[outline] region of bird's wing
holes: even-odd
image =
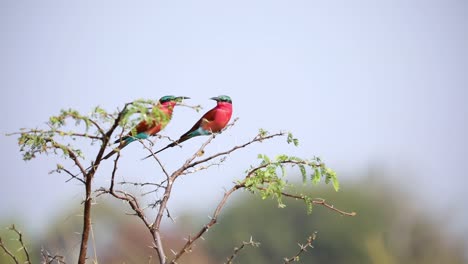
[[[129,143],[128,140],[129,139],[141,133],[148,131],[150,128],[150,127],[145,120],[143,120],[136,126],[126,135],[114,141],[114,145],[115,143],[124,142]],[[130,142],[132,141],[134,140],[130,140]]]
[[[136,131],[135,135],[136,134],[137,134],[148,131],[149,130],[151,126],[144,120],[142,121],[133,129],[132,130],[132,131]],[[132,132],[129,133],[133,134]]]
[[[207,124],[214,120],[215,112],[216,114],[216,109],[214,108],[209,111],[196,122],[191,129],[181,136],[179,140],[177,141],[180,143],[192,137],[191,133],[199,129],[199,128],[203,128],[206,127]]]

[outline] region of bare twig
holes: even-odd
[[[227,158],[225,155],[224,157],[220,158],[217,162],[213,162],[207,165],[202,166],[202,165],[195,167],[190,170],[187,170],[181,175],[185,175],[195,173],[199,171],[206,170],[210,168],[210,167],[217,166],[221,166],[223,162],[225,162]]]
[[[27,248],[23,239],[23,236],[21,232],[17,229],[16,229],[15,225],[10,226],[12,227],[7,228],[12,231],[18,235],[18,237],[17,241],[20,243],[21,247],[19,250],[21,250],[24,252],[26,259],[25,263],[31,264],[30,256]],[[19,263],[19,261],[17,257],[10,251],[7,248],[4,244],[0,236],[0,246],[6,254],[10,256],[15,263]]]
[[[50,133],[54,133],[63,136],[81,137],[99,140],[102,138],[98,136],[94,136],[86,133],[78,133],[70,131],[65,131],[54,129],[48,130],[34,129],[30,129],[32,130],[18,132],[8,133],[7,132],[6,136],[19,135],[26,133],[35,134]]]
[[[264,140],[272,139],[272,138],[286,135],[287,134],[283,132],[279,132],[277,133],[265,136],[258,135],[253,139],[246,143],[234,147],[229,150],[215,154],[204,159],[198,160],[188,165],[187,168],[190,168],[195,166],[206,162],[218,157],[228,155],[237,150],[244,148],[253,143],[260,142]]]
[[[12,225],[10,228],[10,230],[14,231],[18,236],[18,240],[20,243],[24,252],[26,257],[26,262],[24,263],[28,263],[31,264],[30,256],[26,246],[23,240],[23,236],[21,232],[20,231],[16,229],[15,225]]]
[[[241,188],[245,187],[245,185],[243,184],[237,184],[234,186],[226,192],[225,193],[222,199],[216,208],[212,216],[210,221],[204,226],[201,229],[198,233],[193,236],[189,236],[186,242],[180,251],[176,253],[174,258],[170,262],[171,264],[175,264],[178,259],[185,253],[189,251],[194,242],[202,236],[210,228],[217,223],[217,219],[221,211],[229,197],[236,191]]]
[[[102,136],[105,136],[105,132],[104,131],[96,121],[90,118],[88,120],[93,124]],[[101,137],[97,137],[95,138],[91,137],[89,138],[100,140],[103,138]]]
[[[120,151],[115,155],[117,155],[114,161],[114,164],[111,176],[111,181],[110,188],[109,188],[111,192],[114,190],[115,174],[116,176],[118,160],[120,159]]]
[[[163,184],[168,180],[165,180],[160,183],[144,182],[145,183],[134,182],[130,182],[124,181],[118,182],[118,184],[123,185],[130,185],[143,187],[146,186],[154,186],[158,188],[165,188],[165,186]]]
[[[118,199],[125,201],[129,204],[131,208],[135,213],[143,222],[150,232],[153,238],[154,242],[154,247],[158,253],[160,263],[164,263],[166,258],[163,250],[162,249],[162,241],[159,232],[156,232],[153,224],[147,220],[146,216],[138,201],[138,199],[133,195],[123,191],[115,190],[115,181],[117,166],[117,162],[120,156],[119,152],[117,157],[114,161],[114,165],[112,173],[111,181],[109,189],[102,188],[97,191],[99,192],[98,196],[102,194],[107,193]],[[121,184],[130,184],[143,186],[148,185],[153,185],[160,186],[163,188],[168,188],[165,186],[163,186],[164,182],[169,182],[168,180],[164,180],[160,185],[151,183],[137,183],[121,182]]]
[[[10,256],[14,262],[14,263],[19,264],[19,262],[15,255],[7,248],[3,242],[2,238],[0,236],[0,246],[6,254]]]
[[[234,259],[245,246],[259,247],[260,243],[258,242],[253,241],[252,237],[250,237],[250,241],[246,242],[247,241],[243,241],[242,243],[239,247],[235,247],[234,250],[233,254],[229,257],[227,258],[227,262],[224,264],[232,264],[232,262]]]
[[[313,202],[314,204],[318,204],[326,207],[332,210],[337,212],[342,215],[347,216],[356,216],[357,214],[357,213],[353,211],[354,212],[346,212],[336,208],[332,205],[326,203],[324,199],[318,198],[316,198]]]
[[[340,214],[344,216],[355,216],[358,214],[355,212],[346,212],[337,208],[336,209],[333,205],[326,203],[325,199],[320,198],[316,198],[311,202],[314,204],[321,205]],[[284,192],[280,193],[286,197],[294,198],[295,199],[306,200],[306,197],[301,195],[295,195]],[[263,188],[257,188],[259,189],[266,190]]]
[[[198,112],[204,108],[200,105],[193,105],[195,106],[190,105],[180,102],[178,102],[177,105],[180,106],[187,107],[192,109],[196,111],[197,112]]]
[[[157,162],[160,168],[161,168],[167,179],[168,181],[170,177],[170,176],[165,167],[159,159],[148,146],[147,147],[145,143],[140,140],[140,141],[144,147],[146,149],[150,152],[153,157]]]
[[[56,149],[65,149],[68,155],[73,161],[78,168],[79,168],[81,173],[84,175],[86,175],[86,171],[85,169],[78,158],[78,156],[72,149],[67,146],[57,143],[59,142],[52,141],[52,146]],[[83,181],[80,182],[84,183]],[[80,178],[75,178],[78,179]]]
[[[41,253],[43,261],[42,263],[47,264],[51,264],[55,262],[59,264],[65,264],[64,257],[59,255],[52,255],[48,252],[45,249],[41,248]]]
[[[160,259],[160,263],[166,263],[166,256],[163,247],[160,231],[160,227],[162,219],[164,213],[167,208],[167,203],[170,197],[174,181],[181,175],[183,174],[193,160],[198,156],[197,154],[205,148],[212,140],[216,136],[211,135],[207,141],[200,147],[198,151],[185,161],[185,163],[169,177],[165,190],[164,194],[159,207],[157,215],[153,223],[150,231],[151,231],[155,240],[155,248],[157,251]]]
[[[71,176],[69,177],[72,177],[64,182],[69,182],[70,180],[75,179],[83,183],[84,185],[85,183],[86,182],[82,179],[77,177],[79,176],[75,175],[68,170],[64,168],[62,168],[60,169],[64,171],[69,175]]]
[[[302,245],[303,244],[298,244],[300,248],[300,249],[293,257],[289,258],[284,258],[284,264],[295,262],[299,261],[300,255],[307,251],[307,248],[313,248],[312,242],[316,239],[316,233],[313,233],[312,235],[308,237],[306,244]]]

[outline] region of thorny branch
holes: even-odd
[[[214,225],[217,223],[217,219],[220,213],[228,199],[234,192],[240,189],[248,187],[246,185],[247,180],[254,175],[256,171],[269,165],[268,164],[264,164],[252,169],[251,169],[245,177],[243,181],[239,182],[226,192],[216,208],[212,216],[210,221],[199,230],[199,232],[192,236],[189,236],[186,242],[180,251],[176,253],[174,259],[169,263],[176,264],[178,259],[184,254],[189,251],[196,240],[197,240]],[[318,199],[313,201],[314,204],[318,204],[322,205],[343,215],[350,216],[354,216],[356,212],[348,213],[343,211],[336,208],[332,205],[327,204],[324,199]],[[282,192],[283,196],[299,199],[305,200],[305,196],[298,196]],[[281,162],[283,163],[295,164],[298,162],[294,160],[290,160],[286,161]]]
[[[320,198],[316,198],[311,202],[314,204],[321,205],[340,214],[344,216],[355,216],[358,214],[355,212],[346,212],[337,208],[330,204],[326,203],[325,199]],[[302,195],[298,195],[290,194],[285,192],[281,192],[282,195],[286,197],[302,200],[306,201],[306,197]],[[265,188],[260,187],[257,189],[264,190],[265,190]]]
[[[131,102],[125,104],[123,109],[120,111],[115,119],[113,124],[109,130],[105,133],[101,139],[102,143],[98,153],[95,160],[93,164],[88,172],[81,167],[80,168],[81,172],[85,175],[85,198],[83,214],[83,227],[81,243],[80,248],[79,259],[78,264],[85,264],[86,260],[86,256],[89,237],[90,230],[91,226],[91,212],[92,200],[91,196],[92,192],[92,181],[95,173],[101,162],[106,148],[111,136],[119,125],[129,105],[134,104]]]
[[[31,129],[26,131],[16,132],[5,134],[8,136],[16,135],[20,135],[26,133],[35,134],[35,133],[39,134],[48,133],[54,133],[60,135],[58,136],[63,136],[82,137],[92,139],[99,140],[102,138],[100,137],[85,133],[78,133],[70,131],[65,131],[53,129],[54,130],[52,130],[51,130]]]
[[[306,251],[307,251],[307,248],[313,248],[312,242],[316,239],[316,233],[313,233],[312,235],[308,237],[306,244],[302,245],[303,244],[298,244],[300,248],[300,249],[293,257],[289,258],[284,258],[285,261],[284,264],[290,263],[299,261],[300,255]]]
[[[79,160],[78,157],[72,149],[66,146],[64,146],[54,141],[53,143],[53,147],[58,149],[59,148],[64,148],[67,152],[69,157],[73,160],[75,164],[79,169],[83,175],[86,175],[86,171]],[[86,181],[82,179],[72,175],[72,178],[74,178],[80,181],[81,183],[86,184],[85,182]],[[69,173],[71,172],[67,171],[65,172]]]
[[[109,189],[101,188],[96,192],[99,192],[98,196],[107,193],[120,200],[125,201],[129,204],[131,208],[135,213],[135,215],[139,217],[148,229],[152,235],[154,240],[156,240],[156,237],[153,231],[151,233],[152,227],[151,223],[147,219],[143,209],[141,207],[137,198],[133,195],[126,192],[114,189],[115,185],[115,179],[117,170],[117,166],[120,155],[119,151],[115,160],[114,159],[114,164],[112,173],[110,186]],[[160,262],[162,257],[164,257],[160,255]],[[163,261],[159,263],[164,263]]]
[[[21,250],[24,252],[26,259],[27,260],[23,263],[27,263],[31,264],[30,256],[27,248],[23,240],[23,236],[21,232],[17,229],[16,229],[15,225],[10,226],[8,229],[14,232],[18,235],[18,237],[17,241],[20,243],[21,247],[19,250]],[[6,254],[10,256],[14,262],[18,264],[20,263],[17,257],[7,248],[3,242],[1,236],[0,239],[0,246]]]
[[[16,264],[19,264],[19,262],[15,255],[11,253],[11,251],[7,248],[3,242],[2,238],[0,236],[0,246],[7,255],[9,255]]]
[[[217,223],[217,219],[221,211],[228,199],[231,195],[233,193],[237,190],[243,187],[243,185],[241,184],[237,184],[234,186],[226,192],[225,193],[222,199],[216,208],[212,216],[210,221],[200,229],[198,233],[197,233],[193,236],[189,236],[186,242],[182,248],[177,254],[176,252],[174,259],[169,263],[173,264],[177,263],[176,261],[185,253],[190,251],[192,244],[197,240],[214,225]]]
[[[50,264],[51,264],[55,262],[59,264],[63,264],[67,263],[63,260],[66,259],[62,256],[58,255],[52,255],[48,252],[45,249],[41,248],[41,254],[43,262],[41,263]]]
[[[227,258],[227,262],[224,264],[232,264],[232,262],[234,259],[245,246],[259,247],[260,243],[258,242],[253,241],[252,237],[250,237],[250,239],[248,242],[244,241],[242,243],[239,247],[235,247],[234,250],[233,254],[229,257]]]

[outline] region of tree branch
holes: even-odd
[[[78,133],[70,131],[66,131],[54,129],[48,130],[35,129],[31,129],[31,130],[19,132],[7,133],[6,136],[19,135],[20,135],[24,133],[49,133],[51,132],[58,135],[63,136],[71,136],[88,138],[98,140],[102,139],[100,138],[102,137],[92,135],[85,133]]]
[[[43,263],[47,264],[51,264],[55,261],[59,264],[65,264],[64,257],[59,255],[52,255],[42,248],[41,249],[41,254],[43,259]]]
[[[316,239],[316,233],[313,233],[312,235],[308,237],[306,244],[303,245],[299,244],[300,249],[293,257],[289,258],[284,258],[285,261],[284,264],[295,262],[299,261],[300,255],[307,251],[307,248],[313,248],[312,242]]]
[[[85,184],[86,196],[84,204],[83,221],[83,226],[82,237],[80,249],[78,264],[85,264],[86,260],[86,255],[89,236],[91,225],[91,211],[92,201],[91,197],[92,193],[92,181],[95,173],[99,166],[103,156],[108,143],[113,133],[118,126],[124,115],[129,105],[134,104],[131,102],[125,104],[123,109],[120,111],[115,119],[113,124],[109,130],[105,134],[102,139],[102,143],[93,165],[91,167],[89,172],[86,172],[81,166],[80,168],[81,172],[86,175],[85,180]]]
[[[234,250],[233,254],[229,257],[227,258],[227,262],[224,264],[232,264],[232,262],[234,259],[245,246],[248,245],[254,247],[259,247],[260,243],[258,242],[253,241],[252,237],[250,237],[250,241],[246,242],[247,241],[243,241],[241,245],[239,247],[235,247]]]
[[[14,262],[14,263],[19,264],[19,262],[15,255],[11,253],[11,251],[7,248],[3,242],[2,238],[0,236],[0,246],[6,254],[10,256]]]
[[[229,150],[222,152],[220,152],[204,159],[198,160],[188,165],[187,168],[190,168],[200,164],[204,163],[213,159],[220,156],[224,156],[228,155],[237,150],[244,148],[253,143],[257,142],[261,142],[265,140],[271,139],[275,137],[283,136],[287,133],[281,132],[279,132],[274,134],[266,136],[263,136],[259,134],[253,139],[246,143],[233,147]]]
[[[31,264],[30,256],[27,248],[23,239],[23,236],[21,232],[17,229],[16,229],[15,225],[10,226],[8,229],[14,232],[18,235],[18,237],[17,241],[20,243],[21,247],[18,251],[21,250],[24,252],[26,259],[25,263]],[[2,240],[0,236],[0,246],[6,254],[10,256],[15,263],[19,264],[19,261],[13,253],[7,249]]]
[[[211,218],[210,222],[203,226],[199,232],[193,236],[189,236],[186,243],[184,245],[170,262],[171,264],[175,264],[178,259],[185,253],[189,251],[194,242],[197,240],[210,228],[217,223],[217,219],[221,211],[229,197],[236,191],[241,188],[245,187],[242,183],[234,185],[230,190],[229,190],[225,193],[222,199],[216,208]]]
[[[325,199],[320,198],[316,198],[311,202],[314,204],[321,205],[340,214],[344,216],[355,216],[358,214],[355,212],[346,212],[337,208],[336,209],[333,205],[326,203]],[[292,198],[306,201],[306,197],[302,195],[295,195],[284,192],[280,193],[286,197],[288,197]],[[261,189],[265,189],[263,188],[258,188]]]
[[[26,257],[26,262],[24,263],[28,263],[31,264],[30,256],[26,246],[23,240],[23,236],[21,232],[20,231],[16,229],[15,225],[12,225],[10,229],[11,230],[15,232],[18,236],[18,241],[20,242],[20,246],[21,245]]]

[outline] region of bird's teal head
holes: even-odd
[[[220,95],[220,96],[209,98],[218,102],[225,102],[233,104],[232,103],[232,101],[230,97],[226,95]]]
[[[162,105],[162,103],[173,102],[180,102],[184,99],[190,99],[189,97],[183,96],[179,96],[177,97],[172,95],[168,95],[160,98],[159,101]]]

